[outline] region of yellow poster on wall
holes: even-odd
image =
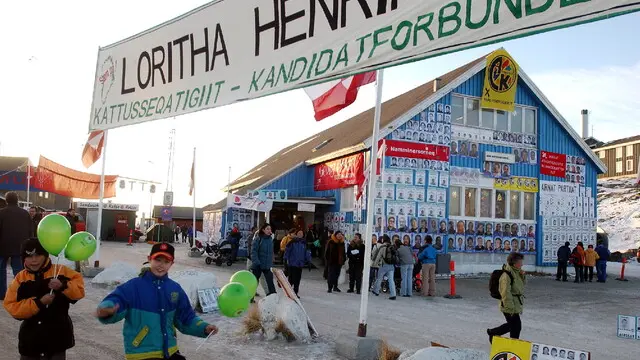
[[[515,108],[515,100],[518,76],[518,65],[508,53],[507,51],[501,48],[495,51],[488,56],[486,66],[483,93],[481,106],[484,108],[501,110],[513,112]]]
[[[494,179],[494,188],[500,190],[524,191],[525,192],[538,192],[538,179],[534,178],[524,177],[515,177],[515,176],[508,179]]]
[[[490,356],[490,360],[529,360],[531,357],[531,349],[532,345],[530,342],[499,337],[494,337],[492,343]]]

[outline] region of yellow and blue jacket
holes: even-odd
[[[113,324],[125,319],[123,330],[124,348],[127,360],[136,360],[162,358],[167,359],[178,351],[176,330],[188,335],[206,338],[205,329],[208,324],[200,319],[193,310],[186,294],[179,284],[165,276],[158,278],[149,271],[145,271],[141,275],[119,286],[100,303],[99,308],[119,306],[118,312],[109,318],[99,320],[105,324]]]

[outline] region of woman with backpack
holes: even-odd
[[[389,282],[390,297],[389,300],[396,300],[396,288],[394,285],[394,278],[395,266],[397,263],[397,252],[395,248],[391,243],[391,240],[387,234],[382,235],[383,243],[377,250],[372,264],[379,268],[377,277],[373,291],[372,291],[374,295],[379,296],[380,291],[383,279],[386,276]]]
[[[523,311],[524,301],[525,274],[522,268],[524,255],[512,251],[507,258],[507,264],[503,265],[502,270],[497,270],[492,274],[490,282],[490,288],[491,296],[500,300],[499,307],[506,320],[506,323],[498,327],[486,330],[491,344],[493,336],[501,336],[509,332],[512,339],[519,339],[522,326],[520,316]]]

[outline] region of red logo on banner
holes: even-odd
[[[540,170],[541,174],[546,175],[557,177],[565,178],[566,174],[566,155],[552,152],[541,151],[540,160]]]
[[[385,140],[386,146],[385,156],[399,157],[443,161],[449,161],[450,149],[448,146],[435,145],[393,140]],[[378,144],[381,146],[382,142]]]
[[[358,153],[353,155],[323,163],[315,166],[314,183],[314,191],[320,191],[329,190],[349,187],[362,183],[363,175],[364,153]]]

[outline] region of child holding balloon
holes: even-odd
[[[62,265],[53,265],[48,253],[37,238],[31,238],[22,243],[21,256],[25,268],[16,275],[7,292],[4,301],[4,306],[8,313],[18,320],[23,321],[18,335],[19,341],[18,348],[21,355],[21,360],[26,360],[46,358],[53,360],[64,360],[66,351],[75,345],[72,321],[68,314],[70,306],[85,296],[83,278],[81,274]]]
[[[150,267],[139,276],[118,287],[102,301],[97,310],[96,315],[102,324],[112,324],[124,319],[124,346],[127,359],[169,359],[174,360],[185,359],[178,351],[176,329],[185,334],[204,338],[218,332],[217,327],[201,320],[194,312],[186,294],[179,284],[168,277],[168,272],[174,262],[174,247],[166,243],[154,244],[148,259]]]

